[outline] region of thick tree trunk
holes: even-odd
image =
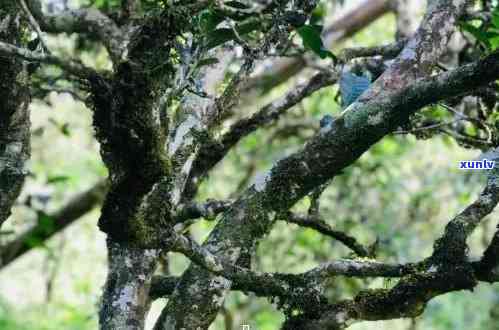
[[[108,274],[103,295],[99,314],[100,322],[100,329],[105,330],[127,329],[128,330],[140,330],[144,329],[145,317],[149,308],[150,301],[149,296],[149,290],[153,273],[156,265],[156,261],[159,254],[158,250],[134,248],[108,240]]]
[[[26,171],[24,167],[30,152],[29,112],[28,107],[30,100],[27,84],[27,71],[23,65],[23,61],[14,57],[0,57],[0,179],[0,225],[9,217],[11,208],[19,193],[23,184]],[[22,34],[22,25],[19,14],[14,2],[1,0],[0,5],[0,41],[20,45]]]

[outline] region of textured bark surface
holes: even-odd
[[[145,317],[148,310],[150,301],[149,296],[150,285],[159,252],[156,250],[146,250],[138,248],[134,248],[108,241],[108,254],[109,274],[107,278],[105,286],[99,314],[100,324],[100,329],[107,330],[127,329],[132,330],[139,330],[144,328]]]
[[[403,106],[386,100],[401,100],[394,98],[390,91],[401,90],[413,81],[427,73],[444,50],[458,16],[462,14],[466,1],[444,1],[433,1],[418,31],[391,66],[359,100],[346,109],[344,114],[308,143],[302,151],[280,161],[262,178],[255,183],[225,214],[204,244],[209,251],[230,263],[237,263],[247,266],[257,243],[269,230],[274,222],[276,214],[286,210],[312,189],[332,178],[358,158],[373,144],[407,120],[412,112],[408,105]],[[217,314],[231,283],[223,277],[216,276],[196,265],[192,265],[183,276],[158,322],[155,329],[169,329],[194,328],[207,329]]]
[[[26,174],[25,163],[29,157],[30,151],[30,126],[28,105],[30,101],[29,92],[27,87],[28,81],[27,71],[21,59],[0,55],[0,109],[0,226],[9,217],[11,208],[20,191]],[[20,46],[23,30],[20,14],[14,3],[6,0],[1,0],[0,5],[0,41]]]

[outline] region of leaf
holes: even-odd
[[[69,123],[64,123],[60,128],[62,134],[69,137],[71,134],[71,132],[69,128]]]
[[[207,34],[215,30],[219,23],[220,24],[224,19],[224,17],[220,15],[209,10],[203,10],[199,15],[199,25],[203,33]]]
[[[490,47],[489,40],[489,39],[486,32],[480,29],[469,23],[464,22],[460,24],[463,30],[468,32],[480,42],[482,43],[489,48]]]
[[[49,176],[47,179],[47,183],[50,184],[64,182],[69,180],[70,178],[69,176],[61,175],[58,175],[54,176]]]
[[[320,30],[318,26],[308,25],[304,25],[296,30],[302,39],[304,47],[311,50],[321,58],[323,59],[329,57],[336,61],[336,56],[331,52],[324,47],[323,42],[320,35]]]
[[[324,25],[316,24],[311,24],[312,27],[317,31],[320,36],[324,28]]]
[[[208,36],[208,39],[207,44],[208,48],[211,48],[230,40],[233,40],[235,37],[233,30],[232,30],[228,28],[221,28],[213,30]]]
[[[219,61],[217,58],[206,58],[201,60],[197,63],[197,66],[198,68],[203,66],[212,65],[220,62]]]
[[[36,236],[27,236],[24,241],[29,247],[33,248],[40,247],[44,245],[44,241],[38,237]]]
[[[490,39],[489,40],[492,50],[495,50],[499,48],[499,36],[495,36],[497,37],[494,37]]]
[[[492,16],[492,23],[494,26],[495,27],[499,29],[499,12],[494,12]]]
[[[41,233],[49,234],[53,232],[55,227],[55,219],[51,217],[44,213],[40,213],[38,220],[38,224]]]
[[[207,38],[206,45],[207,48],[210,49],[236,38],[232,29],[226,28],[219,28],[210,32]],[[261,28],[261,22],[256,20],[255,21],[251,21],[244,23],[238,24],[235,28],[239,35],[243,36],[254,30]]]

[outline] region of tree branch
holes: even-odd
[[[461,15],[467,1],[440,0],[431,3],[422,25],[389,69],[354,103],[347,108],[340,118],[324,128],[304,146],[303,150],[279,161],[265,177],[247,190],[224,215],[204,244],[207,250],[232,263],[248,263],[256,242],[269,231],[279,213],[287,209],[317,186],[329,180],[355,161],[372,145],[406,121],[413,112],[426,104],[467,91],[496,79],[499,75],[499,51],[479,62],[439,76],[414,82],[414,80],[427,74],[445,49],[448,40],[455,27],[456,18]],[[183,275],[182,280],[157,324],[157,328],[169,328],[174,322],[177,327],[207,327],[213,319],[220,305],[218,298],[214,304],[214,297],[223,297],[231,282],[216,283],[216,277],[192,265]],[[197,305],[196,310],[191,309],[191,305]]]
[[[228,209],[233,201],[227,200],[208,200],[204,203],[197,203],[195,202],[184,205],[179,205],[176,211],[176,215],[172,218],[175,223],[181,223],[190,220],[198,218],[203,218],[214,219],[216,215]]]
[[[436,241],[433,254],[431,258],[432,262],[441,265],[445,264],[450,265],[463,262],[466,258],[466,254],[467,246],[466,241],[468,237],[473,231],[484,217],[493,211],[499,201],[499,166],[496,165],[494,169],[490,170],[486,187],[484,189],[476,200],[446,225],[445,232],[441,238]]]
[[[107,186],[107,182],[101,181],[86,191],[79,194],[69,200],[62,208],[55,212],[47,216],[53,220],[53,225],[48,231],[44,224],[38,224],[34,227],[21,234],[11,242],[1,248],[0,258],[1,262],[0,266],[0,270],[34,248],[32,242],[34,241],[43,243],[57,233],[61,231],[95,207],[98,203],[102,202]]]
[[[22,9],[25,13],[31,26],[35,31],[36,32],[41,43],[45,51],[49,52],[50,54],[50,51],[45,41],[43,34],[39,25],[35,18],[34,18],[27,5],[25,1],[26,0],[18,0],[19,3]]]
[[[340,242],[353,251],[360,257],[366,257],[370,254],[367,248],[357,242],[355,238],[348,235],[341,231],[335,230],[330,227],[324,220],[316,216],[308,216],[304,214],[299,214],[288,212],[284,221],[296,224],[300,226],[313,229],[324,235],[332,238]]]
[[[108,258],[109,268],[108,275],[104,289],[99,316],[100,329],[113,329],[143,330],[146,315],[150,305],[149,292],[150,284],[156,265],[156,261],[159,254],[159,250],[144,249],[131,247],[121,243],[111,242],[108,238]]]
[[[294,106],[307,97],[311,95],[315,92],[336,82],[338,78],[337,74],[334,72],[330,74],[319,73],[314,76],[308,81],[292,88],[282,97],[264,106],[250,117],[241,119],[230,127],[227,133],[223,134],[218,141],[210,141],[202,145],[197,158],[195,159],[189,182],[196,181],[214,167],[218,162],[222,160],[231,149],[242,139],[258,129],[270,124],[274,122]],[[195,192],[189,191],[191,197]]]
[[[29,91],[26,81],[27,72],[19,58],[11,57],[5,57],[0,53],[0,171],[0,227],[10,215],[11,208],[20,192],[27,172],[25,166],[30,154],[30,113],[29,108],[30,98]],[[5,4],[0,10],[0,43],[6,42],[18,44],[22,43],[22,32],[24,28],[15,4]]]
[[[172,234],[171,242],[167,244],[169,250],[181,253],[197,264],[214,274],[230,280],[235,284],[238,290],[253,292],[260,296],[267,297],[281,297],[281,304],[287,303],[289,309],[298,308],[309,313],[325,308],[327,301],[321,292],[323,280],[336,276],[359,277],[400,277],[414,272],[417,267],[411,264],[401,265],[393,265],[376,262],[345,259],[322,264],[302,274],[265,273],[255,272],[248,269],[233,265],[229,262],[222,260],[212,253],[186,237],[182,235]],[[167,283],[164,287],[171,287]]]
[[[323,36],[325,40],[325,47],[328,49],[367,26],[386,13],[390,10],[389,1],[385,0],[366,0],[343,16],[339,18],[323,31]],[[306,62],[302,57],[291,59],[281,59],[272,63],[269,70],[267,70],[263,73],[250,78],[244,89],[244,96],[251,95],[252,92],[257,91],[267,92],[274,87],[286,81],[300,72],[306,67]]]
[[[0,54],[7,56],[16,56],[22,58],[26,60],[39,62],[56,65],[70,73],[81,78],[88,79],[97,77],[99,75],[96,71],[91,68],[87,67],[81,63],[74,60],[66,61],[56,56],[48,54],[44,54],[17,47],[13,45],[6,43],[0,41]]]
[[[402,50],[406,44],[407,40],[403,39],[391,44],[383,45],[382,46],[366,47],[346,48],[342,50],[338,56],[339,59],[345,62],[349,61],[355,58],[364,57],[381,56],[385,58],[392,58],[397,56]]]
[[[52,15],[44,15],[41,8],[41,4],[39,0],[27,0],[27,3],[33,15],[38,21],[44,31],[52,33],[59,33],[63,32],[70,33],[84,33],[97,38],[104,44],[114,62],[121,60],[126,56],[126,50],[127,44],[124,39],[125,33],[117,26],[115,22],[98,10],[94,8],[68,10]]]

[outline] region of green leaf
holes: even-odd
[[[495,27],[499,29],[499,12],[494,12],[492,18],[492,23]]]
[[[69,176],[61,175],[58,175],[54,176],[49,176],[47,179],[47,183],[50,184],[64,182],[69,180],[70,178]]]
[[[469,23],[464,22],[460,24],[462,29],[467,32],[469,33],[479,41],[489,48],[490,47],[489,40],[489,39],[486,32],[480,29]]]
[[[44,213],[41,213],[39,216],[38,221],[40,229],[40,231],[46,234],[49,234],[53,232],[55,227],[55,219]]]
[[[336,56],[331,52],[324,47],[323,42],[320,35],[320,27],[317,25],[305,25],[297,29],[298,33],[302,39],[303,45],[306,48],[311,50],[321,58],[323,59],[329,57],[336,61]]]
[[[499,36],[495,36],[497,37],[494,37],[490,39],[489,40],[492,50],[495,50],[499,48]]]
[[[25,238],[24,242],[31,248],[40,247],[44,245],[44,241],[40,238],[36,236],[29,236]]]
[[[219,28],[210,32],[207,38],[206,45],[207,48],[210,49],[220,45],[228,41],[235,39],[236,37],[232,29],[226,28]],[[240,36],[244,36],[250,32],[261,28],[262,22],[255,20],[239,24],[235,28]]]
[[[220,62],[219,61],[217,58],[206,58],[201,60],[197,63],[197,66],[198,68],[203,66],[212,65]]]
[[[321,2],[313,11],[310,18],[310,24],[318,24],[319,22],[323,22],[324,19],[327,13],[327,9],[324,3]]]
[[[69,123],[63,123],[65,124],[61,125],[60,129],[62,134],[69,137],[71,134],[71,132],[69,128]]]
[[[224,17],[220,15],[209,10],[203,10],[199,15],[199,25],[203,33],[207,34],[215,30],[219,23],[220,24],[224,19]]]

